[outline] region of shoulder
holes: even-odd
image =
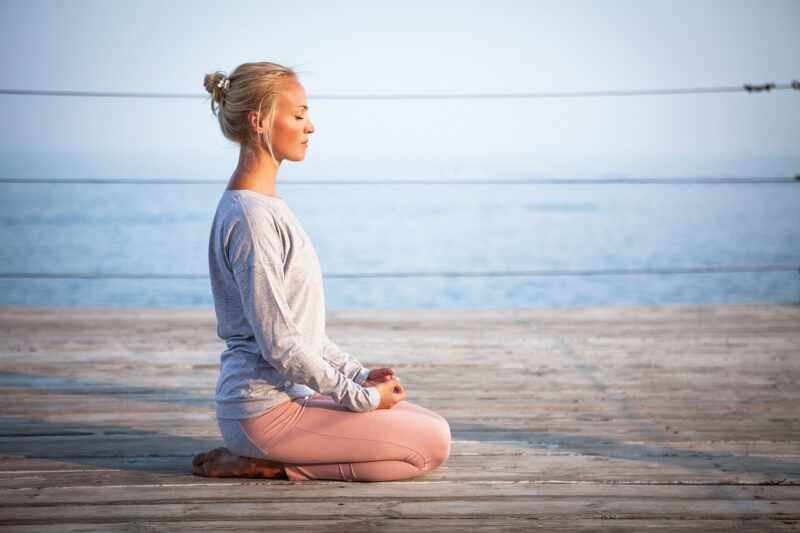
[[[286,225],[285,218],[277,207],[268,201],[247,195],[235,194],[224,194],[218,205],[216,215],[217,223],[236,229],[238,233],[248,233],[255,235],[264,232],[280,232]]]
[[[287,238],[286,223],[278,209],[267,201],[263,201],[258,198],[235,194],[226,194],[220,201],[214,223],[223,228],[226,252],[233,266],[237,264],[241,268],[251,265],[253,260],[259,257],[270,262],[284,261]]]

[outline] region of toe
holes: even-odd
[[[193,457],[192,464],[194,466],[198,466],[202,464],[204,460],[205,454],[206,453],[200,453]]]

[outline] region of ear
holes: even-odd
[[[254,133],[260,133],[261,127],[259,123],[259,114],[254,111],[250,111],[247,116],[249,126]]]

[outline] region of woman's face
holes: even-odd
[[[305,89],[295,77],[287,77],[279,81],[279,94],[276,111],[271,133],[272,146],[275,157],[278,161],[288,160],[293,161],[302,161],[305,157],[309,136],[315,130],[308,116],[308,107]]]

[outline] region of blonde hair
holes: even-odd
[[[220,71],[204,75],[204,88],[210,93],[212,113],[217,116],[223,134],[227,139],[246,146],[260,146],[259,135],[249,126],[248,113],[255,110],[260,122],[263,108],[267,110],[265,116],[267,124],[266,149],[274,159],[272,146],[271,131],[277,107],[278,93],[277,85],[280,80],[289,77],[298,77],[292,68],[269,62],[243,63],[236,68],[230,76]]]

